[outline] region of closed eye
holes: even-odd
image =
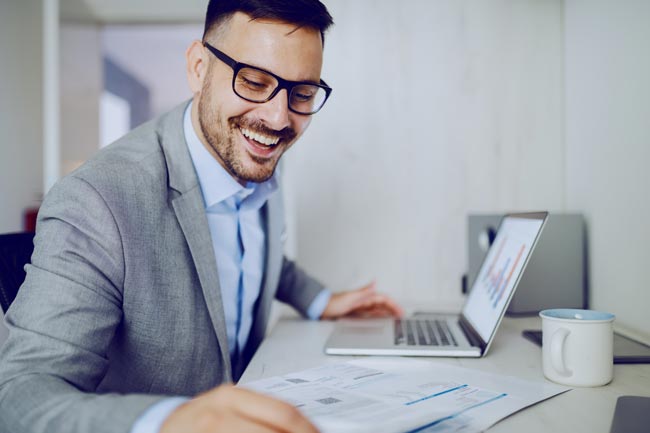
[[[299,102],[307,102],[313,99],[315,94],[315,93],[294,92],[293,95],[294,99],[295,99]]]
[[[254,81],[242,76],[241,78],[242,84],[248,87],[253,90],[263,90],[267,88],[267,84]]]

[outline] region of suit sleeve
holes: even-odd
[[[96,392],[108,366],[107,351],[122,317],[122,290],[124,275],[124,262],[119,230],[110,210],[98,192],[84,180],[69,176],[56,185],[48,195],[39,212],[32,264],[26,267],[27,277],[6,316],[9,337],[0,351],[0,432],[41,433],[47,432],[74,433],[109,433],[128,432],[135,419],[150,406],[160,400],[163,396],[102,394]]]
[[[307,316],[307,312],[310,306],[319,293],[326,288],[319,282],[310,276],[294,262],[284,257],[282,267],[278,289],[276,294],[276,298],[281,301],[289,304],[298,310],[303,316]]]

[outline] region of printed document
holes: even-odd
[[[542,381],[531,381],[452,366],[440,362],[399,358],[372,358],[329,364],[299,372],[247,383],[244,387],[284,400],[296,406],[324,433],[335,432],[455,432],[482,431],[514,412],[570,389]]]

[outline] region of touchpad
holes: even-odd
[[[390,323],[385,320],[350,320],[345,322],[340,324],[338,329],[338,331],[347,335],[360,335],[364,336],[375,335],[379,335],[385,332],[385,328]]]

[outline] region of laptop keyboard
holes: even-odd
[[[458,346],[457,342],[450,331],[446,321],[437,319],[396,319],[394,323],[395,329],[394,335],[395,337],[395,345],[422,346]]]

